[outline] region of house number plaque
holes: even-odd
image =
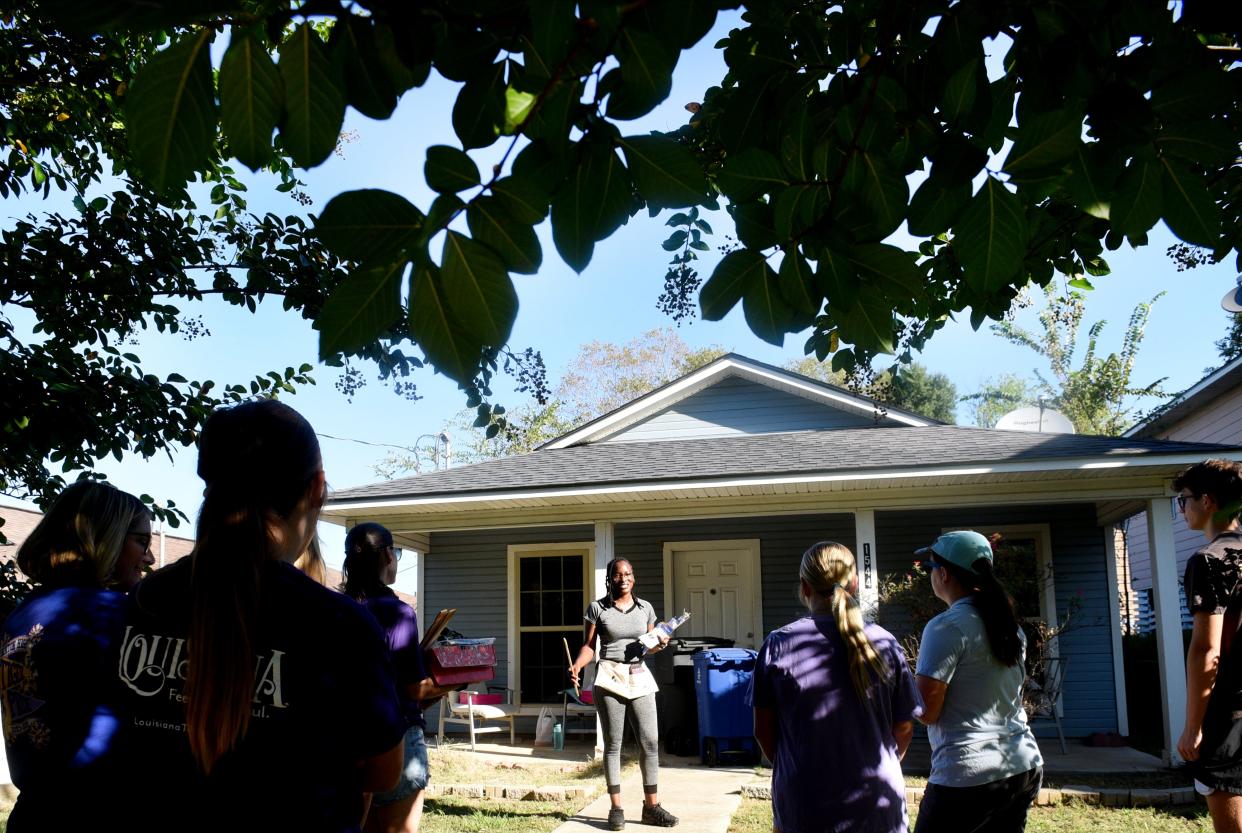
[[[864,543],[863,546],[864,586],[869,589],[872,585],[872,566],[871,543]]]

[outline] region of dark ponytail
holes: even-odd
[[[347,534],[345,542],[345,558],[342,569],[344,580],[340,588],[341,592],[357,601],[384,595],[391,595],[393,591],[384,584],[380,577],[380,571],[386,549],[394,544],[390,530],[379,524],[369,522],[355,525]]]
[[[937,556],[936,562],[948,571],[965,587],[972,591],[971,597],[982,619],[991,651],[996,660],[1005,666],[1012,667],[1020,661],[1022,653],[1020,628],[1011,598],[995,576],[992,562],[986,558],[979,558],[971,565],[973,572],[965,570]]]
[[[209,773],[220,758],[240,743],[248,729],[253,695],[256,659],[253,633],[262,595],[263,568],[267,562],[283,556],[293,534],[291,522],[303,511],[317,511],[312,488],[321,469],[320,449],[312,427],[295,411],[279,402],[269,400],[246,403],[211,414],[200,436],[198,472],[206,484],[192,559],[191,619],[187,643],[188,658],[186,728],[191,750],[202,771]],[[282,532],[283,542],[278,546],[275,530]]]

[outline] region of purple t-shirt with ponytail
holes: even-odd
[[[748,701],[753,707],[771,709],[776,717],[776,759],[773,763],[773,803],[775,827],[783,833],[820,833],[824,831],[866,831],[870,833],[895,833],[906,830],[905,787],[893,733],[894,725],[912,720],[922,707],[903,651],[891,634],[879,626],[868,624],[863,631],[890,670],[889,680],[871,684],[869,704],[861,702],[851,681],[847,647],[831,614],[804,617],[769,634],[759,653]]]

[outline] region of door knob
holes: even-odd
[[[754,637],[754,633],[752,632],[748,632],[747,634],[747,638],[752,638]]]

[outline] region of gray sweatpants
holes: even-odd
[[[620,792],[620,756],[625,724],[628,718],[633,734],[637,738],[640,752],[640,761],[645,793],[657,792],[658,776],[658,740],[657,713],[654,693],[629,700],[596,687],[595,699],[603,733],[605,778],[609,794]]]

